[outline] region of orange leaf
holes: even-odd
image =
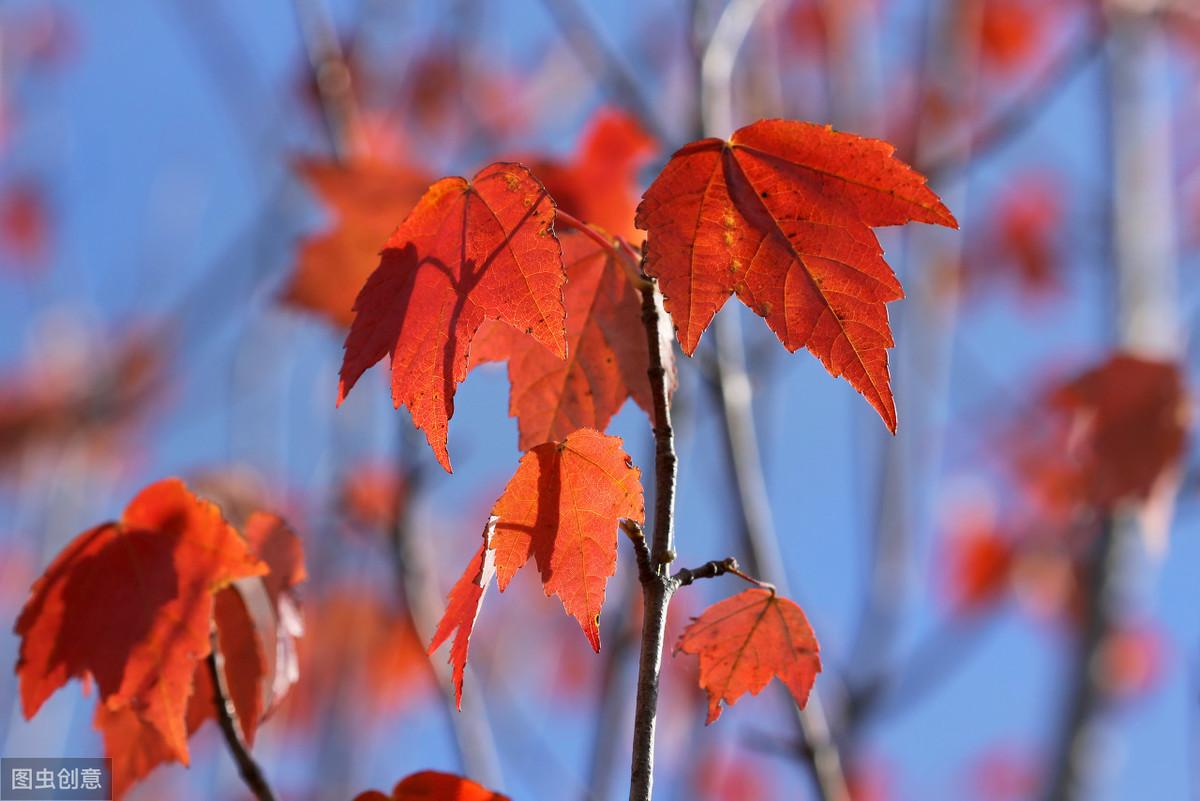
[[[558,595],[567,613],[577,619],[594,650],[600,649],[599,618],[608,579],[615,573],[618,523],[622,518],[642,523],[644,512],[640,473],[623,449],[622,440],[591,429],[579,429],[560,442],[543,443],[526,453],[491,513],[496,519],[493,541],[498,585],[502,592],[531,555],[535,558],[546,595]]]
[[[494,519],[484,528],[483,543],[449,593],[447,609],[439,623],[428,649],[428,653],[433,654],[454,632],[454,641],[451,647],[449,661],[452,666],[453,681],[457,707],[461,710],[463,681],[465,668],[468,657],[469,641],[482,604],[483,595],[495,574],[495,553],[492,549]]]
[[[389,797],[377,791],[368,791],[357,796],[353,801],[509,801],[508,797],[491,791],[479,784],[459,776],[435,771],[423,771],[409,776],[397,784]]]
[[[333,217],[332,224],[324,233],[307,238],[302,245],[294,272],[280,297],[285,303],[317,312],[339,328],[348,328],[354,319],[353,306],[357,292],[377,265],[380,246],[394,230],[396,223],[415,205],[428,181],[427,177],[414,170],[380,161],[362,161],[346,166],[326,161],[304,160],[295,165],[296,171],[329,209]]]
[[[509,326],[489,321],[481,328],[472,351],[472,363],[508,360],[511,386],[510,415],[518,418],[522,451],[542,443],[562,439],[581,427],[603,430],[630,396],[650,414],[654,405],[647,376],[648,354],[642,329],[640,296],[610,251],[580,233],[561,236],[568,277],[565,294],[568,358],[564,361]]]
[[[94,677],[101,700],[111,711],[131,707],[160,734],[169,753],[186,763],[188,758],[185,714],[197,659],[209,654],[213,593],[241,577],[263,575],[268,567],[254,558],[237,532],[226,523],[216,505],[196,498],[179,480],[167,478],[146,488],[129,504],[120,523],[107,523],[82,534],[65,548],[36,583],[14,629],[22,637],[17,667],[24,713],[30,719],[52,693],[72,678]]]
[[[902,290],[871,228],[917,221],[957,227],[956,221],[919,174],[892,156],[893,146],[808,123],[766,119],[736,131],[729,141],[707,138],[679,149],[646,193],[637,213],[637,226],[648,231],[647,271],[660,280],[667,310],[672,314],[684,352],[692,354],[709,323],[732,292],[764,319],[790,352],[806,346],[834,376],[844,376],[878,411],[892,432],[897,424],[885,350],[893,344],[885,303],[902,298]]]
[[[446,439],[455,388],[467,375],[470,343],[486,317],[502,321],[530,335],[561,358],[566,357],[563,297],[565,274],[560,246],[553,232],[554,204],[538,181],[521,165],[498,163],[483,169],[469,182],[461,178],[445,178],[432,185],[385,245],[380,265],[365,284],[355,303],[356,316],[347,339],[339,389],[339,405],[365,370],[390,353],[393,403],[408,406],[416,426],[423,430],[441,465],[451,471]]]
[[[805,705],[814,680],[821,668],[818,643],[805,615],[798,605],[765,589],[753,588],[711,606],[688,626],[680,637],[675,650],[700,656],[700,686],[707,692],[709,703],[706,723],[710,724],[719,718],[723,704],[732,705],[745,693],[758,694],[774,676],[782,681],[800,707]]]

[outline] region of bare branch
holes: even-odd
[[[648,562],[641,576],[644,603],[642,635],[634,723],[633,751],[631,769],[630,801],[650,801],[652,793],[655,727],[661,663],[665,633],[667,608],[674,586],[666,571],[674,556],[673,544],[674,504],[677,464],[670,413],[670,379],[666,368],[668,344],[661,334],[658,292],[655,282],[651,281],[643,292],[643,320],[650,360],[648,371],[654,402],[654,427],[656,460],[654,533]],[[638,562],[645,561],[643,536]]]
[[[224,660],[220,651],[216,626],[213,622],[210,634],[211,649],[207,663],[214,694],[213,700],[218,722],[229,750],[247,787],[259,801],[275,801],[276,797],[260,767],[251,754],[243,738],[236,710],[231,702],[224,672]]]

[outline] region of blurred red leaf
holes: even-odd
[[[355,303],[356,315],[347,340],[339,388],[339,405],[364,371],[388,354],[391,358],[393,402],[408,406],[416,426],[423,430],[441,465],[451,471],[446,439],[456,386],[467,376],[470,344],[485,318],[500,320],[528,334],[562,358],[566,358],[565,319],[562,297],[565,274],[560,246],[553,232],[554,204],[541,185],[522,165],[494,164],[482,170],[469,182],[461,178],[445,178],[433,184],[385,245],[379,267],[366,282]]]
[[[1058,236],[1064,222],[1062,179],[1048,174],[1032,174],[1016,178],[1008,189],[997,199],[988,217],[989,230],[981,239],[981,247],[972,255],[981,279],[997,275],[1009,276],[1030,295],[1045,294],[1060,287],[1060,258]]]
[[[946,587],[950,602],[956,611],[966,613],[978,611],[1001,597],[1009,584],[1015,555],[1014,541],[997,529],[994,518],[990,511],[976,510],[976,513],[967,512],[951,523],[951,528],[943,540]]]
[[[638,170],[648,162],[657,149],[653,138],[642,129],[635,118],[623,112],[611,109],[602,109],[592,117],[582,135],[578,151],[570,161],[534,160],[529,166],[543,183],[559,208],[616,236],[621,236],[637,244],[642,235],[633,225],[638,199]]]
[[[365,464],[357,466],[343,476],[339,487],[337,503],[341,514],[352,526],[376,533],[388,530],[395,522],[407,495],[407,488],[402,477],[393,464]]]
[[[1153,688],[1162,674],[1165,661],[1165,646],[1162,635],[1157,629],[1147,625],[1125,625],[1109,633],[1101,647],[1099,654],[1099,665],[1100,681],[1110,695],[1120,698],[1128,698],[1144,693]]]
[[[723,705],[733,705],[744,693],[758,694],[772,678],[778,678],[788,689],[798,706],[804,707],[816,675],[821,670],[818,642],[800,606],[768,589],[753,588],[711,606],[689,625],[676,644],[675,651],[700,656],[700,685],[708,694],[707,725],[719,719]]]
[[[1106,509],[1123,500],[1147,500],[1161,478],[1176,467],[1183,454],[1190,423],[1184,379],[1177,365],[1118,353],[1105,362],[1057,388],[1051,393],[1050,403],[1067,417],[1072,426],[1071,439],[1072,450],[1084,473],[1088,498]]]
[[[294,271],[281,296],[284,302],[316,312],[338,328],[348,328],[354,320],[353,306],[357,293],[378,264],[378,253],[397,224],[415,206],[429,179],[417,170],[380,161],[365,160],[346,166],[331,162],[304,159],[295,166],[297,172],[328,208],[333,218],[327,231],[307,238],[302,244]]]
[[[629,397],[650,414],[654,406],[647,374],[649,358],[642,330],[640,294],[612,253],[581,233],[561,236],[568,281],[564,292],[568,357],[565,361],[506,324],[489,321],[482,326],[472,350],[472,363],[507,360],[511,386],[510,415],[519,418],[519,447],[524,451],[544,442],[562,439],[580,427],[603,430]]]
[[[491,791],[468,779],[450,774],[433,771],[422,771],[406,778],[397,784],[389,797],[377,791],[370,791],[355,797],[354,801],[509,801],[508,797]]]
[[[806,346],[835,377],[843,376],[875,407],[890,430],[895,430],[896,419],[885,350],[893,344],[885,305],[904,296],[898,280],[884,259],[872,227],[918,221],[957,227],[956,221],[919,174],[892,156],[893,146],[812,124],[766,119],[736,131],[729,141],[708,138],[680,148],[651,186],[638,209],[637,226],[649,231],[646,271],[660,280],[667,310],[672,314],[683,350],[692,355],[704,330],[732,292],[764,319],[790,352]]]
[[[179,480],[169,479],[148,486],[129,504],[120,523],[106,523],[79,536],[55,559],[35,585],[15,627],[22,640],[17,668],[24,714],[32,718],[44,701],[70,678],[94,677],[102,703],[115,712],[130,707],[161,736],[168,753],[186,764],[188,757],[185,712],[192,691],[196,660],[210,653],[209,635],[214,593],[239,578],[265,574],[267,565],[255,559],[238,533],[226,523],[216,506],[193,495]]]
[[[50,245],[50,221],[46,202],[40,186],[30,183],[19,183],[4,188],[0,193],[0,246],[11,258],[10,262],[14,268],[25,274],[32,274],[39,271],[44,265]]]

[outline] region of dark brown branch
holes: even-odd
[[[648,373],[654,402],[655,468],[655,496],[654,531],[648,568],[641,571],[644,609],[635,712],[629,801],[650,801],[652,793],[655,726],[661,664],[665,634],[667,608],[674,587],[667,570],[675,556],[673,548],[674,502],[677,463],[671,423],[666,349],[669,345],[660,334],[660,318],[656,284],[652,281],[643,291],[643,319],[650,359]],[[639,562],[645,559],[644,552],[639,554]]]
[[[689,585],[700,579],[715,578],[730,573],[740,573],[736,560],[732,557],[728,557],[722,560],[712,560],[697,568],[689,569],[685,567],[674,574],[672,581],[676,588]]]
[[[642,528],[635,521],[622,520],[620,526],[630,540],[633,546],[639,571],[639,577],[643,582],[656,573],[651,553]]]
[[[213,700],[218,722],[229,750],[247,787],[259,801],[275,801],[275,796],[260,767],[251,754],[243,738],[236,710],[231,702],[224,674],[224,661],[220,651],[216,628],[214,623],[210,635],[211,649],[207,663],[214,694]]]
[[[1094,718],[1106,704],[1107,694],[1101,684],[1103,678],[1095,663],[1098,655],[1119,613],[1119,599],[1114,597],[1120,566],[1122,536],[1126,534],[1110,515],[1105,517],[1090,547],[1085,572],[1088,590],[1085,602],[1083,628],[1078,642],[1061,730],[1049,763],[1050,772],[1042,798],[1046,801],[1065,801],[1087,797],[1087,788],[1082,785],[1091,773],[1087,763],[1096,756],[1091,742],[1094,732]]]

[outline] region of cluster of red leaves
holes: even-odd
[[[214,633],[222,659],[223,677],[247,742],[253,742],[257,725],[295,677],[280,660],[281,640],[292,635],[285,618],[295,613],[288,596],[305,575],[300,542],[279,518],[263,512],[253,515],[240,535],[213,504],[197,497],[179,480],[167,479],[148,486],[131,501],[119,522],[106,523],[81,534],[62,551],[35,583],[14,629],[22,640],[17,668],[23,712],[30,719],[50,695],[72,678],[95,683],[99,697],[94,721],[112,761],[115,797],[157,765],[171,760],[188,764],[188,738],[216,709],[208,664]]]
[[[649,410],[652,400],[645,338],[638,326],[643,293],[653,291],[628,260],[633,248],[610,232],[628,232],[629,186],[649,144],[628,120],[603,115],[594,125],[574,163],[541,165],[562,201],[585,216],[582,232],[560,240],[554,228],[558,208],[541,182],[523,165],[497,162],[470,179],[445,178],[433,184],[384,245],[379,265],[359,292],[340,376],[339,405],[367,368],[389,355],[393,403],[407,406],[443,467],[449,472],[448,429],[456,389],[475,363],[508,359],[512,401],[526,455],[494,508],[480,547],[453,588],[430,650],[453,638],[450,655],[458,704],[472,630],[487,586],[495,576],[502,591],[531,556],[536,561],[546,595],[557,595],[598,651],[600,609],[615,566],[619,522],[643,520],[640,478],[618,440],[601,432],[628,396]],[[875,407],[891,431],[897,426],[886,358],[892,339],[885,306],[903,294],[871,228],[915,220],[955,227],[957,223],[921,177],[895,157],[890,145],[803,123],[771,119],[741,129],[728,141],[706,139],[678,150],[644,195],[633,222],[648,233],[643,268],[663,286],[664,303],[688,355],[726,299],[734,292],[769,325],[789,351],[807,346],[834,376],[843,376]],[[745,692],[757,693],[776,675],[803,705],[819,667],[816,641],[799,607],[764,590],[751,590],[714,607],[695,621],[680,640],[679,650],[701,656],[701,683],[710,696],[709,723]]]
[[[409,776],[397,784],[390,795],[377,791],[369,791],[356,796],[354,801],[509,801],[508,797],[491,791],[481,785],[461,777],[434,771],[424,771]]]

